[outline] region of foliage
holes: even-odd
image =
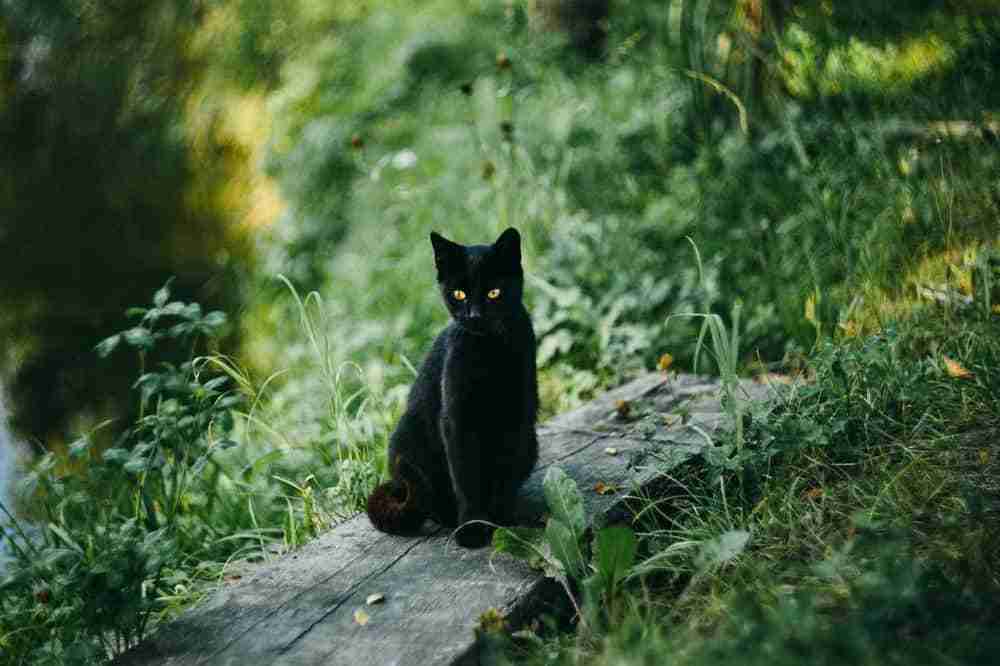
[[[899,540],[867,530],[827,560],[818,564],[802,576],[826,580],[844,575],[834,593],[819,593],[807,587],[789,589],[766,603],[746,592],[730,601],[728,614],[709,632],[663,629],[655,613],[636,612],[607,641],[602,656],[587,662],[598,664],[713,664],[737,661],[744,664],[839,664],[845,661],[858,664],[912,664],[988,663],[998,647],[996,636],[987,628],[997,612],[988,588],[977,587],[972,581],[958,583],[934,562],[915,558]],[[562,658],[537,659],[526,663],[572,663],[568,654]]]
[[[716,663],[737,658],[748,663],[798,663],[805,656],[820,663],[985,663],[997,647],[979,618],[994,617],[1000,530],[995,519],[1000,500],[995,479],[999,338],[997,316],[985,320],[975,308],[932,306],[872,337],[822,345],[810,359],[806,379],[780,390],[770,402],[753,404],[742,450],[735,447],[735,430],[681,465],[663,465],[672,490],[642,500],[636,521],[641,556],[631,571],[632,580],[643,580],[643,592],[620,597],[621,621],[597,634],[581,629],[575,635],[508,644],[509,658],[528,663],[571,663],[585,655],[587,663]]]
[[[231,412],[241,398],[224,389],[227,377],[209,377],[199,371],[195,358],[178,365],[163,362],[157,370],[143,373],[133,385],[140,395],[140,418],[122,435],[115,447],[101,451],[89,436],[73,442],[64,458],[48,452],[20,482],[21,493],[39,515],[38,529],[26,527],[7,514],[18,530],[7,535],[15,557],[4,580],[3,635],[5,652],[17,659],[43,663],[89,663],[119,653],[142,638],[151,617],[163,608],[163,600],[181,558],[203,551],[214,535],[205,511],[192,507],[194,491],[214,453],[236,444],[228,438],[235,426]],[[152,308],[132,310],[138,324],[101,342],[96,349],[105,358],[121,345],[134,349],[145,360],[166,342],[193,351],[198,339],[218,339],[227,320],[221,312],[203,313],[199,304],[170,301],[169,283],[156,292]]]
[[[667,317],[688,311],[715,314],[729,327],[732,303],[741,302],[741,365],[753,355],[773,365],[849,325],[872,331],[880,301],[906,297],[925,259],[995,238],[995,151],[985,150],[975,135],[937,141],[931,120],[979,116],[983,103],[945,94],[921,102],[917,113],[904,104],[883,105],[870,89],[839,82],[841,94],[794,93],[783,88],[796,73],[782,69],[778,55],[792,52],[794,35],[804,31],[839,44],[847,33],[822,33],[813,2],[783,16],[774,30],[748,43],[746,6],[783,3],[739,3],[738,11],[698,1],[615,7],[606,64],[581,64],[560,52],[559,40],[534,30],[517,2],[505,13],[490,3],[455,12],[441,0],[407,13],[380,6],[341,19],[345,28],[289,55],[288,77],[273,94],[279,119],[269,165],[289,200],[288,216],[268,245],[271,270],[285,272],[298,287],[317,288],[329,310],[340,359],[354,361],[389,388],[409,380],[403,357],[415,363],[442,322],[426,234],[433,228],[466,242],[483,241],[511,222],[523,230],[528,276],[526,293],[536,326],[547,408],[556,412],[676,351],[678,367],[693,368],[692,340],[701,322]],[[934,12],[933,35],[973,58],[976,40],[993,40],[997,26],[989,12],[970,25]],[[287,311],[268,305],[269,337],[285,341]],[[960,85],[991,85],[992,73],[975,67]],[[714,81],[738,98],[750,120],[745,130],[732,100],[705,81]],[[690,262],[689,236],[705,256],[702,280]],[[924,79],[911,80],[898,99],[912,99]],[[932,76],[959,76],[949,59]],[[850,10],[837,7],[835,19],[841,26]],[[295,348],[295,337],[275,347]]]
[[[320,447],[294,446],[276,439],[261,444],[257,428],[276,436],[260,419],[269,407],[260,390],[225,357],[195,355],[202,344],[211,344],[225,334],[227,319],[221,311],[204,312],[199,304],[172,300],[169,283],[155,293],[151,307],[129,310],[135,325],[100,342],[95,350],[105,359],[121,347],[138,353],[143,371],[133,385],[139,403],[137,420],[108,449],[93,432],[73,442],[64,453],[50,452],[39,458],[19,483],[20,495],[29,512],[26,519],[17,519],[3,506],[10,527],[4,533],[13,557],[7,565],[0,604],[0,646],[13,663],[96,663],[118,654],[139,641],[157,618],[171,614],[198,596],[232,562],[265,558],[317,536],[337,515],[354,510],[376,479],[375,468],[364,452],[342,444],[340,465]],[[364,423],[357,413],[352,425],[345,411],[337,415],[343,428]],[[180,364],[159,359],[174,356],[179,349],[188,356]]]
[[[542,568],[548,576],[558,581],[565,591],[583,625],[587,627],[600,619],[599,608],[606,608],[608,618],[615,618],[615,604],[620,596],[620,586],[630,574],[636,554],[636,540],[632,530],[622,526],[607,526],[597,530],[589,548],[585,536],[588,527],[584,511],[583,498],[575,482],[558,467],[551,467],[544,478],[543,489],[550,514],[543,530],[531,528],[500,528],[493,535],[494,552],[514,555]],[[576,590],[582,589],[586,604],[583,610],[578,602]]]

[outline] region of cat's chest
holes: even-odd
[[[446,361],[442,387],[447,403],[490,405],[495,408],[505,404],[512,404],[520,401],[525,389],[525,360],[522,353],[514,349],[477,342],[457,346],[451,350]]]

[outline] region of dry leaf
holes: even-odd
[[[816,315],[816,310],[817,296],[815,292],[809,296],[808,296],[805,302],[804,313],[804,318],[813,325],[817,325],[818,321]]]
[[[478,617],[478,629],[483,632],[490,633],[501,633],[507,630],[507,623],[505,617],[497,608],[493,607],[488,609]]]
[[[602,495],[612,494],[618,491],[616,486],[606,484],[603,482],[599,482],[594,485],[594,490],[597,494]]]
[[[619,417],[623,418],[628,418],[631,412],[631,406],[629,402],[625,400],[617,400],[615,403],[615,408]]]
[[[668,353],[664,353],[659,359],[657,365],[658,370],[662,372],[667,372],[671,366],[674,360],[672,355]]]
[[[384,602],[385,598],[383,594],[379,593],[374,593],[367,596],[366,600],[366,604],[370,606],[376,604]]]
[[[753,382],[760,384],[783,384],[788,385],[793,383],[793,378],[788,375],[775,373],[764,373],[753,376]]]
[[[963,271],[956,270],[959,274],[958,287],[960,292],[966,295],[972,295],[973,292],[972,287],[972,281],[971,274]]]
[[[617,455],[618,451],[616,448],[612,447],[607,447],[604,449],[604,453],[608,455],[613,456]]]
[[[844,322],[840,322],[838,326],[844,335],[848,337],[856,337],[860,331],[860,326],[854,321],[849,320]]]
[[[954,378],[970,379],[974,377],[973,373],[957,362],[946,356],[942,356],[946,369],[948,375]]]
[[[984,448],[979,450],[979,459],[982,465],[985,466],[989,464],[990,456],[990,451]]]
[[[359,625],[364,626],[368,623],[369,619],[369,615],[365,611],[361,609],[356,609],[353,616],[355,622]]]
[[[805,493],[806,497],[812,499],[816,499],[822,496],[823,492],[822,488],[814,487]]]

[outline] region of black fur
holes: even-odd
[[[519,233],[508,228],[493,245],[463,246],[431,233],[439,287],[453,320],[436,339],[410,391],[407,408],[391,438],[388,453],[393,480],[376,488],[368,502],[369,518],[379,530],[407,534],[427,516],[448,527],[480,519],[508,525],[518,489],[534,467],[537,458],[536,421],[538,399],[535,359],[535,337],[529,316],[522,303],[523,283]],[[455,534],[458,544],[472,548],[487,544],[491,529],[479,523],[464,526]],[[454,298],[456,289],[465,292],[465,301]],[[486,294],[499,288],[500,296],[491,300]]]

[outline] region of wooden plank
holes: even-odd
[[[448,531],[428,525],[426,534],[406,539],[376,532],[362,515],[341,524],[300,549],[258,569],[235,585],[219,590],[200,605],[159,629],[152,638],[117,660],[116,664],[149,666],[240,665],[386,664],[430,666],[440,664],[479,663],[474,628],[480,614],[493,607],[512,617],[523,616],[544,597],[550,582],[509,556],[493,556],[488,548],[471,551],[456,546]],[[525,523],[537,522],[545,509],[541,486],[547,468],[557,464],[580,484],[589,517],[606,513],[621,499],[619,494],[600,495],[593,488],[599,482],[624,488],[646,485],[656,476],[655,466],[640,463],[650,451],[694,450],[708,443],[691,425],[710,431],[722,420],[716,382],[699,377],[647,375],[539,427],[540,462],[520,496],[518,514]],[[384,603],[366,607],[365,598],[374,592],[385,595]],[[634,418],[622,418],[615,406],[626,401]],[[370,618],[365,625],[355,622],[354,612],[362,608]],[[760,394],[763,387],[746,384],[748,392]],[[677,413],[672,426],[662,415]]]

